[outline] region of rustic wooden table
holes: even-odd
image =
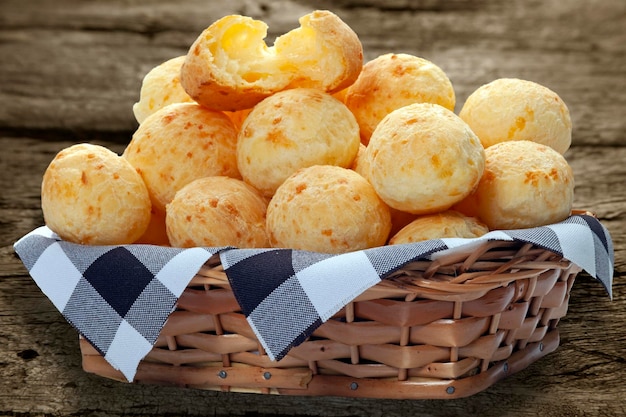
[[[626,212],[626,2],[613,0],[563,1],[448,0],[384,1],[369,0],[311,1],[300,0],[207,2],[203,0],[167,1],[4,0],[0,1],[0,301],[0,415],[72,415],[89,416],[118,415],[345,416],[464,415],[501,416],[626,415]],[[157,63],[184,53],[201,30],[223,14],[240,13],[267,21],[272,37],[297,26],[297,17],[317,8],[332,8],[361,36],[367,60],[385,52],[407,52],[430,59],[444,69],[456,87],[458,112],[468,94],[480,85],[500,77],[519,77],[539,82],[557,91],[569,106],[574,124],[573,146],[566,155],[576,175],[576,207],[594,211],[611,232],[615,246],[614,300],[610,301],[599,284],[583,273],[573,287],[569,313],[560,323],[561,348],[522,371],[471,397],[452,401],[408,401],[289,397],[214,392],[116,382],[82,372],[76,333],[42,294],[13,252],[13,242],[43,222],[38,196],[42,173],[56,152],[74,142],[91,141],[121,151],[136,127],[130,106],[137,100],[142,76]]]

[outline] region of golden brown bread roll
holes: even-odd
[[[232,122],[224,113],[207,109],[195,103],[177,103],[165,107],[146,118],[133,135],[132,139],[123,153],[123,157],[133,165],[141,175],[149,190],[152,202],[156,209],[163,211],[178,190],[193,180],[208,176],[226,175],[236,178],[240,177],[237,167],[236,156],[237,131]]]
[[[486,159],[485,170],[477,189],[457,208],[468,214],[477,216],[491,229],[511,229],[535,227],[562,221],[570,214],[573,202],[574,188],[574,181],[572,169],[562,155],[550,147],[529,141],[511,141],[496,144],[486,149]]]
[[[332,93],[347,87],[355,81],[362,67],[363,55],[361,42],[352,29],[336,15],[328,11],[315,11],[299,18],[300,27],[276,38],[273,46],[268,46],[264,41],[268,28],[264,22],[240,15],[231,15],[221,18],[205,29],[191,46],[181,72],[182,85],[189,95],[208,108],[231,111],[249,108],[272,94],[285,89],[297,87],[315,88]]]
[[[256,106],[245,120],[238,137],[237,148],[237,158],[239,170],[244,180],[262,192],[265,196],[270,197],[284,180],[299,168],[315,165],[336,165],[344,167],[350,167],[359,149],[359,129],[355,119],[345,105],[330,95],[315,89],[298,88],[283,91],[269,97]]]
[[[374,131],[366,151],[366,160],[363,166],[367,173],[365,177],[369,180],[383,200],[392,208],[405,212],[416,214],[427,214],[445,210],[463,199],[472,192],[480,179],[484,168],[484,150],[479,140],[466,123],[449,110],[435,104],[416,103],[394,111],[384,118]]]
[[[352,170],[335,166],[317,165],[299,170],[287,179],[278,189],[269,204],[267,214],[267,227],[270,243],[273,247],[283,247],[327,253],[340,253],[384,245],[387,239],[391,226],[389,210],[376,193],[372,186],[361,176]]]
[[[380,121],[392,111],[409,104],[426,102],[440,105],[454,112],[455,104],[455,95],[453,87],[449,79],[442,69],[428,60],[408,54],[398,54],[388,53],[380,56],[366,63],[355,83],[349,87],[345,93],[344,101],[354,114],[361,128],[361,140],[366,146],[372,133]]]
[[[173,247],[201,247],[232,246],[242,248],[250,248],[269,247],[265,230],[265,216],[268,202],[254,188],[240,180],[222,176],[199,178],[178,191],[172,202],[167,205],[166,218],[167,235]]]
[[[137,121],[140,123],[147,117],[158,110],[170,104],[194,101],[185,91],[180,84],[180,70],[186,56],[180,56],[168,60],[150,70],[143,78],[140,93],[140,98],[138,102],[133,105],[133,112]]]
[[[490,230],[478,218],[466,216],[453,210],[447,210],[442,212],[428,215],[419,216],[399,231],[390,239],[389,244],[397,244],[412,243],[431,239],[450,238],[476,238],[485,234]]]
[[[149,222],[151,205],[147,188],[139,175],[127,161],[105,147],[86,143],[74,145],[60,151],[50,163],[44,174],[41,189],[41,204],[46,225],[63,239],[71,242],[90,245],[129,244],[133,242],[143,234]]]
[[[514,140],[530,140],[549,146],[563,155],[569,148],[571,143],[572,124],[568,108],[560,97],[553,91],[546,87],[531,81],[512,78],[505,78],[495,80],[480,87],[469,96],[459,114],[462,119],[466,121],[481,140],[485,148],[500,142]]]

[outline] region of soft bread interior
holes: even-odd
[[[266,40],[268,27],[264,22],[240,16],[231,16],[222,22],[222,27],[218,35],[206,40],[216,66],[231,76],[234,83],[264,83],[290,85],[293,78],[297,76],[298,86],[306,86],[306,79],[313,84],[317,84],[327,78],[332,78],[343,70],[341,57],[319,41],[317,32],[310,24],[310,15],[300,20],[301,26],[290,31],[276,38],[274,45],[267,45]]]

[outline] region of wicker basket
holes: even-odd
[[[434,261],[414,262],[365,292],[317,329],[309,339],[293,349],[281,361],[271,361],[262,348],[240,310],[217,255],[212,257],[191,281],[162,331],[155,346],[139,365],[134,382],[175,385],[203,389],[252,392],[271,394],[360,397],[402,399],[433,399],[465,397],[481,391],[503,378],[521,370],[558,347],[559,339],[557,322],[566,314],[570,290],[580,268],[556,254],[530,244],[498,241],[485,243],[471,253],[447,255]],[[111,367],[86,340],[80,339],[84,371],[125,382],[123,375]]]

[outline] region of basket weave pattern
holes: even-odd
[[[556,254],[533,245],[516,242],[484,242],[470,252],[442,256],[433,261],[413,262],[363,293],[317,329],[309,339],[293,349],[280,361],[270,361],[240,310],[217,256],[212,257],[191,281],[163,329],[155,346],[138,368],[135,382],[177,385],[203,389],[296,395],[325,395],[379,398],[452,398],[468,396],[483,390],[499,380],[522,369],[558,347],[559,337],[556,327],[560,318],[566,314],[570,290],[580,268]],[[80,339],[84,371],[124,381],[122,374],[111,367],[86,341]]]

